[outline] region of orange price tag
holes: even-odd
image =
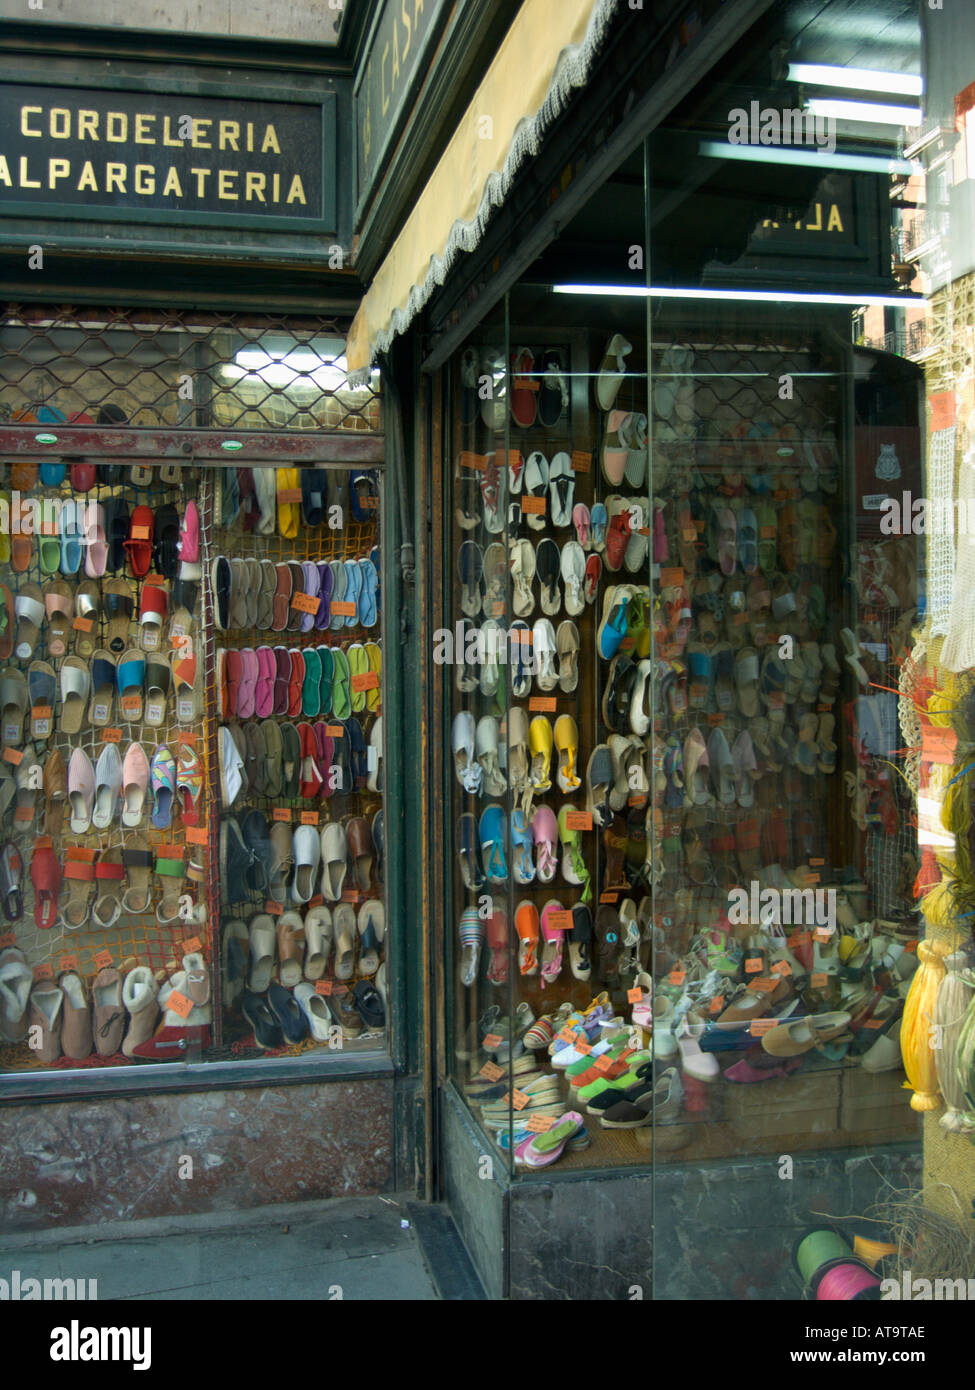
[[[14,946],[16,942],[16,937],[14,933],[5,933],[0,938],[0,949],[3,949]]]
[[[866,1019],[862,1026],[868,1029],[875,1030],[882,1028],[886,1020],[874,1018]]]
[[[142,707],[142,700],[140,695],[127,695],[122,698],[120,702],[123,715],[130,721],[137,719],[141,713]]]
[[[485,1036],[481,1045],[484,1050],[489,1051],[494,1050],[500,1046],[504,1040],[501,1035],[491,1033]]]
[[[561,1030],[557,1035],[560,1040],[569,1044],[573,1043],[576,1037],[576,1033],[573,1029],[566,1027]],[[11,945],[13,939],[11,937]]]
[[[753,957],[745,959],[745,972],[752,974],[760,973],[763,968],[763,961],[761,957]]]
[[[483,1065],[478,1074],[488,1080],[494,1082],[500,1080],[504,1075],[504,1070],[495,1063],[489,1061]]]
[[[345,735],[346,731],[342,725],[332,724],[327,724],[325,732],[327,737],[334,739],[341,738]]]
[[[681,587],[684,583],[684,570],[681,568],[669,567],[661,569],[659,582],[661,587]]]
[[[551,930],[568,931],[572,929],[572,915],[571,911],[555,911],[548,913],[546,921]]]
[[[591,453],[580,451],[573,451],[571,455],[571,467],[574,472],[589,472],[591,468],[592,458]]]
[[[303,593],[298,593],[292,596],[291,604],[291,608],[306,614],[316,614],[319,607],[319,599],[317,597]]]
[[[59,972],[64,973],[72,972],[78,970],[79,966],[78,956],[72,953],[61,956],[59,960]]]
[[[331,602],[331,614],[338,616],[344,616],[348,617],[356,615],[356,607],[355,603],[340,601]]]
[[[553,1128],[556,1122],[556,1117],[548,1115],[532,1115],[528,1119],[524,1128],[533,1133],[543,1133],[548,1131]]]
[[[118,728],[106,728],[102,730],[101,739],[102,743],[117,743],[121,741],[122,737],[122,730]]]
[[[813,988],[824,988],[828,986],[829,978],[828,973],[822,972],[812,973],[810,979],[810,983]]]
[[[41,963],[33,967],[33,977],[35,981],[53,978],[53,969],[50,963]]]
[[[284,904],[268,899],[265,903],[265,912],[270,915],[274,916],[281,915],[284,910]]]
[[[674,986],[680,986],[684,983],[686,976],[686,972],[682,970],[673,970],[669,972],[668,979],[669,983]]]
[[[565,818],[566,828],[572,830],[589,831],[593,829],[592,818],[592,812],[584,811],[568,810]]]
[[[778,1020],[774,1018],[769,1019],[753,1019],[750,1024],[749,1031],[752,1036],[761,1036],[771,1031],[779,1025]]]
[[[778,978],[773,979],[765,977],[758,977],[749,982],[749,988],[757,992],[762,992],[769,993],[775,990],[780,982]]]
[[[771,972],[778,975],[783,978],[791,975],[792,971],[791,967],[787,961],[780,961],[771,966]]]
[[[820,857],[813,857],[808,860],[811,867],[819,867],[825,865],[825,860]]]
[[[777,527],[773,525],[766,525],[759,528],[759,535],[762,540],[775,539],[777,535]]]
[[[631,989],[627,991],[627,1001],[632,1004],[638,1004],[642,1002],[643,996],[643,991],[638,987]]]
[[[599,902],[603,904],[614,904],[618,902],[619,898],[619,891],[607,891],[600,894]]]
[[[311,811],[302,811],[300,814],[300,824],[310,826],[318,826],[319,822],[319,813]]]
[[[378,688],[380,683],[379,674],[374,671],[370,672],[357,674],[351,676],[350,685],[353,692],[361,692]]]
[[[197,736],[195,732],[189,731],[180,731],[176,736],[176,742],[195,746],[197,742]]]
[[[166,1008],[175,1012],[182,1018],[186,1020],[193,1008],[193,1001],[177,990],[173,990],[168,997],[166,1004]]]
[[[594,1068],[600,1072],[605,1074],[611,1069],[614,1064],[615,1059],[604,1054],[597,1057],[593,1064]]]
[[[182,860],[184,856],[184,846],[175,844],[160,844],[155,847],[155,852],[158,857],[166,859],[177,859]]]
[[[113,959],[111,953],[107,950],[102,950],[94,955],[94,964],[100,969],[109,968],[113,963]]]
[[[815,935],[815,939],[822,943],[827,943],[832,940],[834,933],[834,929],[827,927],[817,928]]]
[[[360,895],[358,891],[354,889],[347,889],[342,891],[340,901],[353,904],[357,904],[360,900]]]
[[[795,933],[790,939],[791,946],[802,946],[811,943],[812,939],[812,933],[806,930],[802,930]]]
[[[150,539],[150,528],[143,526],[133,526],[131,532],[131,538],[136,541],[144,541]]]
[[[293,505],[302,503],[302,493],[300,488],[278,489],[277,496],[278,503],[284,505]]]
[[[208,845],[208,831],[206,826],[186,826],[184,832],[187,843],[203,846]]]
[[[709,725],[719,725],[723,723],[725,719],[725,715],[722,713],[713,713],[708,715],[708,721]]]
[[[329,980],[321,980],[315,981],[315,992],[320,995],[328,997],[333,993],[333,982]]]
[[[709,1013],[714,1014],[718,1014],[724,1009],[725,1001],[724,996],[715,996],[710,1002],[709,1009]]]
[[[785,708],[785,695],[783,691],[770,691],[768,698],[769,708],[779,710]]]
[[[284,807],[274,807],[272,814],[272,821],[277,822],[286,823],[290,824],[292,814],[290,808]]]
[[[535,497],[527,495],[522,495],[521,502],[521,509],[523,514],[533,514],[544,515],[546,512],[547,502],[545,497]]]
[[[459,460],[459,465],[464,468],[479,471],[483,471],[486,466],[486,457],[469,451],[462,451]]]
[[[533,713],[550,712],[555,712],[557,705],[557,699],[553,696],[532,696],[529,701],[529,711]]]
[[[515,1110],[522,1111],[528,1104],[530,1099],[529,1095],[517,1089],[512,1092],[512,1103]]]
[[[202,944],[199,938],[195,936],[183,941],[183,948],[186,953],[202,953]]]
[[[52,710],[50,706],[36,706],[31,708],[31,718],[38,721],[52,718]]]
[[[3,760],[7,761],[15,766],[19,766],[23,759],[24,755],[23,751],[15,748],[5,747],[3,751]]]
[[[322,906],[324,901],[322,894],[316,894],[309,898],[306,907],[309,911],[315,907]]]
[[[589,1055],[592,1050],[592,1045],[582,1040],[577,1040],[574,1044],[576,1051],[581,1055]]]

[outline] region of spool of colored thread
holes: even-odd
[[[881,1282],[871,1270],[859,1262],[837,1261],[820,1273],[817,1279],[816,1301],[865,1301],[879,1299]]]
[[[794,1254],[796,1266],[801,1277],[806,1285],[811,1285],[816,1273],[828,1262],[838,1260],[854,1260],[854,1253],[849,1244],[834,1231],[826,1229],[808,1231],[797,1243]]]

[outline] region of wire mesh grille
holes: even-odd
[[[349,389],[344,352],[347,323],[334,319],[78,308],[7,304],[0,320],[0,420],[114,424],[143,428],[209,428],[251,430],[345,430],[368,433],[380,430],[378,373],[366,388]]]

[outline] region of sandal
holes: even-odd
[[[154,872],[162,879],[163,895],[156,909],[156,922],[162,926],[170,925],[181,920],[180,904],[186,877],[186,870],[182,849],[178,847],[178,855],[157,855],[154,865]]]
[[[55,579],[45,584],[43,590],[44,602],[48,626],[47,645],[49,655],[57,657],[65,656],[71,633],[72,590],[64,579]]]
[[[34,848],[30,869],[30,877],[35,891],[34,922],[39,929],[46,930],[55,926],[58,918],[58,903],[62,879],[61,866],[51,847],[38,841]]]
[[[106,728],[110,723],[115,699],[117,676],[116,662],[108,651],[100,650],[95,653],[91,665],[91,701],[89,709],[89,722],[94,728]]]
[[[74,603],[75,615],[72,626],[76,633],[75,646],[77,656],[86,660],[90,659],[97,647],[97,636],[101,606],[101,591],[95,582],[86,579],[76,590]],[[122,651],[126,645],[127,629],[117,650]]]
[[[116,654],[123,652],[129,644],[130,630],[134,607],[131,591],[127,580],[114,579],[106,582],[103,587],[103,605],[107,619],[106,644],[110,651]],[[81,640],[77,644],[78,653],[83,655]]]
[[[146,663],[145,678],[146,684],[145,725],[151,728],[159,728],[164,725],[166,718],[166,706],[172,679],[171,667],[165,659],[152,658]]]
[[[62,907],[62,922],[66,930],[73,931],[82,928],[89,920],[95,884],[97,851],[77,846],[67,846],[63,877],[69,881],[67,898]]]

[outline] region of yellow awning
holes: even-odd
[[[594,56],[610,22],[618,0],[525,0],[408,220],[375,275],[355,317],[346,345],[349,372],[362,371],[405,329],[438,284],[443,283],[458,252],[473,250],[482,236],[493,208],[501,204],[521,163],[536,152],[542,137],[559,114],[571,92],[586,82]]]

